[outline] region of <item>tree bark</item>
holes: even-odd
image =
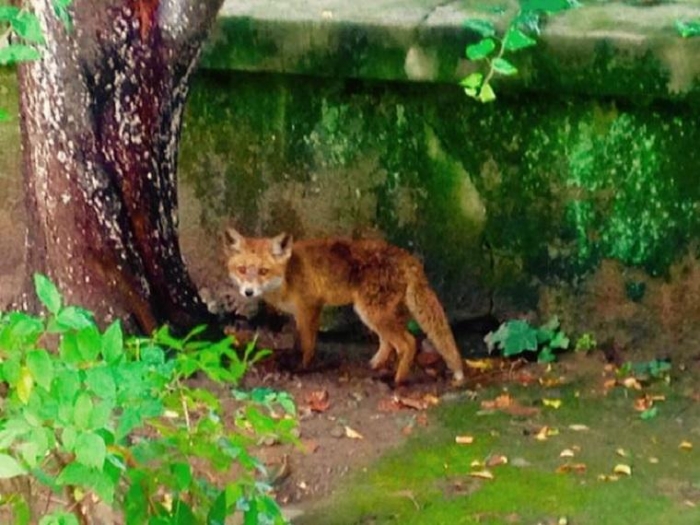
[[[89,308],[103,321],[120,318],[134,322],[147,333],[164,321],[186,327],[209,317],[189,276],[179,248],[176,182],[177,157],[183,112],[190,78],[206,34],[224,0],[72,0],[73,28],[67,28],[54,14],[50,0],[29,0],[40,20],[46,41],[41,60],[19,67],[21,122],[26,203],[28,212],[27,251],[28,278],[35,272],[47,273],[59,286],[68,302]]]

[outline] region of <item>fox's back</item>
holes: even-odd
[[[338,238],[300,240],[293,245],[292,255],[287,267],[286,278],[288,286],[296,292],[311,294],[317,296],[321,302],[331,305],[347,304],[353,302],[358,294],[369,299],[373,296],[399,293],[403,294],[406,288],[407,274],[420,268],[420,263],[406,251],[383,241],[370,239],[354,240]]]

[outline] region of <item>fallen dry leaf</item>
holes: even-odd
[[[556,473],[561,474],[572,473],[570,472],[577,473],[584,473],[587,468],[586,464],[582,463],[566,463],[561,465],[556,469]]]
[[[561,399],[557,399],[543,398],[542,401],[543,405],[549,407],[556,409],[560,408],[562,401]]]
[[[311,411],[320,413],[326,411],[330,406],[329,394],[327,390],[320,390],[311,392],[307,395],[305,399],[306,403]]]
[[[645,395],[634,400],[634,410],[642,412],[648,410],[653,406],[654,402],[651,396]]]
[[[465,435],[461,435],[463,436],[456,436],[454,441],[458,444],[462,444],[463,445],[467,444],[471,444],[475,441],[473,436]]]
[[[479,470],[481,471],[477,471],[471,472],[470,471],[469,476],[478,478],[483,479],[490,479],[488,480],[494,479],[494,476],[490,471],[486,470]]]
[[[555,428],[546,426],[543,426],[537,433],[535,436],[535,440],[542,441],[547,440],[549,437],[558,435],[559,431]]]
[[[617,481],[619,480],[619,476],[615,475],[611,475],[601,474],[596,478],[600,481]]]
[[[642,386],[641,384],[636,378],[632,377],[626,377],[628,378],[624,378],[621,382],[622,385],[629,389],[640,390],[642,390]]]
[[[629,455],[629,454],[625,449],[621,448],[617,448],[616,450],[616,454],[622,457],[628,457]]]
[[[395,412],[401,410],[402,406],[396,401],[394,397],[390,398],[386,398],[380,399],[377,406],[377,410],[381,412]]]
[[[685,440],[679,444],[679,448],[682,450],[686,450],[687,451],[692,450],[693,446],[694,445],[690,442]]]
[[[498,454],[491,455],[486,461],[485,466],[492,467],[506,464],[508,463],[508,459],[506,456]]]
[[[576,431],[588,431],[589,429],[588,425],[582,424],[572,424],[567,427],[571,430]]]
[[[547,378],[539,378],[539,384],[546,388],[550,388],[560,386],[564,383],[564,378],[560,377],[551,377]]]
[[[513,398],[508,394],[503,394],[498,396],[492,400],[485,400],[481,402],[481,407],[485,409],[503,409],[508,407],[513,404]]]
[[[659,463],[659,459],[656,457],[649,457],[648,459],[649,463],[653,464],[657,464]]]
[[[405,397],[396,395],[394,396],[394,400],[398,405],[410,408],[416,410],[424,410],[428,408],[428,402],[422,399],[414,399],[409,397]]]
[[[351,439],[364,439],[364,436],[355,430],[350,427],[346,425],[344,428],[345,428],[345,436]]]
[[[571,449],[565,449],[560,452],[560,457],[564,458],[567,457],[573,457],[575,456],[575,452]]]
[[[613,469],[613,473],[616,474],[620,474],[628,476],[631,476],[632,472],[631,468],[629,465],[625,464],[617,464]]]
[[[603,382],[603,387],[606,391],[610,390],[616,386],[617,384],[617,380],[613,378],[614,379],[608,379]]]
[[[486,465],[485,464],[483,461],[479,460],[474,460],[470,463],[470,467],[473,468],[482,468]]]
[[[319,443],[317,441],[311,440],[304,440],[304,438],[301,442],[303,449],[306,454],[312,454],[317,451],[319,447]]]
[[[483,370],[481,371],[488,370],[494,368],[493,360],[485,359],[474,359],[476,360],[468,359],[463,360],[467,366],[472,369],[479,370]]]

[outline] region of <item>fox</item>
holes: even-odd
[[[445,361],[453,376],[452,383],[460,386],[464,381],[463,362],[441,302],[430,286],[422,265],[415,257],[403,249],[378,239],[350,239],[335,237],[294,241],[291,235],[284,233],[271,237],[245,237],[233,228],[225,228],[224,237],[227,273],[242,296],[249,299],[258,298],[279,311],[294,318],[302,357],[302,368],[308,368],[314,356],[321,311],[324,306],[352,305],[362,322],[379,337],[379,348],[369,362],[373,370],[383,369],[395,351],[398,359],[394,379],[396,385],[404,383],[408,378],[416,353],[416,341],[407,328],[407,322],[413,317]]]

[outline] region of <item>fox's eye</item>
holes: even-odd
[[[241,274],[245,274],[247,269],[245,266],[238,266],[236,270]]]
[[[259,273],[260,276],[264,276],[268,274],[269,270],[270,269],[264,268],[260,268],[258,273]]]

